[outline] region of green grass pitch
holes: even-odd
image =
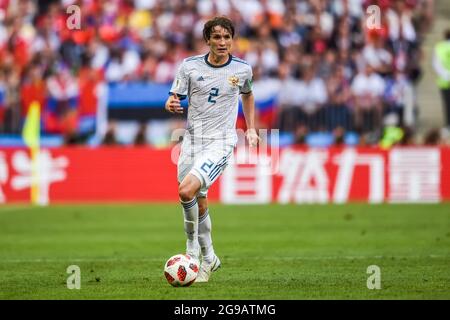
[[[183,229],[181,207],[175,204],[71,205],[56,205],[48,207],[10,206],[0,207],[0,299],[274,299],[450,299],[450,205],[446,203],[438,205],[370,205],[362,204],[340,205],[256,205],[238,206],[211,204],[210,210],[213,221],[213,237],[216,252],[222,260],[222,268],[214,274],[209,283],[195,284],[187,288],[172,288],[163,277],[163,266],[168,257],[184,251],[185,238]],[[66,285],[68,265],[78,265],[81,270],[81,290],[69,290]],[[381,270],[381,289],[368,290],[367,285],[367,267],[376,264]]]

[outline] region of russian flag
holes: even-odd
[[[255,102],[256,113],[255,117],[256,122],[263,128],[270,129],[275,125],[276,112],[277,96],[274,92],[270,92],[272,93],[254,95],[256,99]],[[242,106],[242,102],[243,101],[239,100],[238,121],[237,128],[245,129],[245,119]]]
[[[258,112],[258,118],[260,123],[263,128],[269,129],[273,128],[275,124],[276,111],[276,107],[277,97],[275,96],[271,96],[267,98],[268,99],[255,101],[255,105]]]

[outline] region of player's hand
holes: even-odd
[[[176,93],[175,93],[171,96],[170,96],[165,105],[165,109],[169,112],[174,113],[178,113],[182,114],[183,113],[183,109],[181,106],[180,100],[179,99]]]
[[[258,135],[255,129],[248,129],[246,133],[246,137],[248,142],[250,146],[251,147],[256,147],[261,139]]]

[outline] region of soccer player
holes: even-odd
[[[210,187],[219,177],[227,165],[237,142],[236,127],[239,95],[241,95],[243,108],[247,126],[246,137],[251,148],[257,146],[259,139],[254,124],[255,109],[252,91],[252,69],[248,63],[231,55],[232,43],[235,31],[232,21],[225,17],[217,17],[206,22],[203,31],[203,37],[209,47],[209,53],[187,58],[183,61],[178,70],[164,108],[171,113],[184,113],[179,101],[188,97],[189,101],[187,120],[187,127],[182,144],[178,165],[179,196],[184,215],[184,228],[187,238],[186,253],[200,261],[200,253],[202,260],[196,282],[208,282],[211,272],[217,270],[221,264],[213,249],[211,233],[211,218],[208,211],[207,192]]]

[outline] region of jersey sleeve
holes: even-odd
[[[249,67],[246,72],[243,84],[240,88],[240,93],[243,94],[247,94],[251,92],[252,90],[252,84],[253,78],[252,69],[253,68]]]
[[[186,66],[184,62],[179,66],[176,75],[169,93],[172,96],[175,92],[181,100],[185,99],[188,96],[189,79],[188,75],[186,71]]]

